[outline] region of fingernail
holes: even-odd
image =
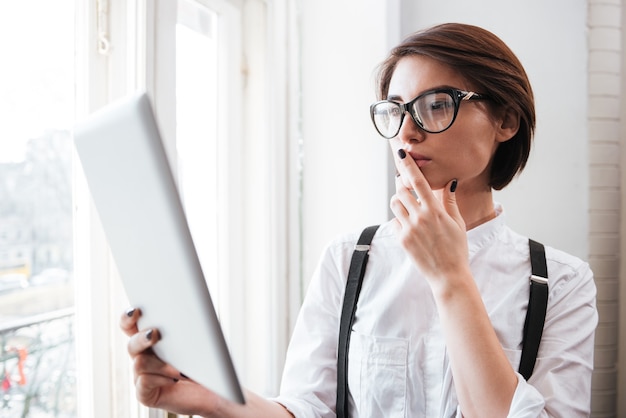
[[[151,330],[147,331],[145,335],[146,339],[148,340],[152,340],[153,332],[152,328]]]
[[[456,190],[458,183],[459,182],[455,179],[454,178],[450,187],[450,192],[454,193]]]
[[[401,148],[400,150],[399,148],[397,152],[400,159],[404,159],[406,157],[406,153],[404,149]]]
[[[400,173],[398,171],[396,174],[396,178],[399,177],[400,177]]]
[[[179,380],[180,379],[173,378],[174,383],[177,383]]]
[[[135,308],[131,308],[126,311],[126,315],[129,317],[132,317],[134,314],[136,310]]]
[[[188,379],[188,378],[185,374],[184,375],[181,371],[180,376],[186,379]]]

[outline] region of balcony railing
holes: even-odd
[[[68,308],[0,323],[0,415],[4,418],[34,418],[45,417],[74,418],[76,414],[76,384],[74,338],[74,308]]]

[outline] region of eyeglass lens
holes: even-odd
[[[453,97],[447,92],[434,92],[417,98],[414,102],[409,103],[409,111],[414,120],[420,127],[429,132],[434,133],[440,132],[448,128],[454,119],[456,107],[456,103]],[[401,124],[403,120],[403,108],[399,104],[388,101],[384,101],[375,105],[372,110],[373,120],[376,127],[382,136],[389,138],[394,137],[399,132]]]

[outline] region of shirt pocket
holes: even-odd
[[[352,332],[350,347],[348,376],[350,390],[358,413],[351,416],[370,417],[405,417],[407,401],[407,367],[409,342],[407,339],[370,336]]]

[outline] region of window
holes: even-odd
[[[231,299],[244,280],[239,245],[243,240],[239,238],[243,227],[241,217],[241,188],[237,185],[243,180],[238,156],[241,145],[241,41],[241,10],[237,5],[225,0],[181,0],[175,1],[161,0],[155,2],[155,14],[162,17],[156,22],[153,38],[147,38],[148,62],[146,66],[147,79],[154,82],[146,87],[153,90],[156,114],[175,172],[192,233],[212,296],[226,336],[234,350],[243,349],[243,331],[241,309],[233,314],[241,304]]]
[[[21,416],[26,407],[33,413],[57,412],[59,416],[118,416],[141,417],[161,415],[137,406],[132,393],[129,365],[117,319],[127,304],[94,209],[79,169],[72,170],[71,130],[75,120],[126,94],[145,88],[154,96],[157,115],[179,183],[194,236],[225,331],[245,385],[261,393],[274,394],[277,389],[289,327],[285,320],[287,292],[287,273],[300,270],[288,257],[298,253],[297,228],[288,229],[287,223],[297,223],[298,209],[286,205],[299,182],[295,168],[298,150],[287,145],[289,132],[298,124],[286,117],[289,99],[297,103],[296,94],[286,88],[288,54],[283,45],[288,25],[284,3],[269,4],[262,0],[157,0],[153,2],[116,0],[62,1],[27,0],[0,6],[0,32],[7,41],[6,57],[12,62],[0,71],[0,93],[3,118],[0,139],[0,274],[5,290],[0,292],[0,366],[1,416]],[[12,344],[27,337],[51,347]],[[42,380],[37,386],[31,368],[39,363]],[[37,302],[22,304],[23,298],[37,293]],[[22,310],[19,315],[7,316],[11,308]],[[297,105],[289,107],[297,119]]]
[[[219,55],[218,34],[218,14],[196,2],[185,0],[180,0],[178,4],[176,31],[176,145],[178,160],[179,186],[197,251],[212,294],[218,295],[220,282],[225,281],[220,272],[220,235],[219,224],[220,204],[223,200],[220,192],[219,181],[221,164],[219,154],[222,148],[220,142],[225,140],[220,134],[219,128],[224,111],[220,109],[218,74]],[[225,301],[215,298],[214,304],[218,314]]]
[[[286,30],[282,7],[270,10],[264,0],[157,0],[153,1],[93,0],[77,3],[79,69],[76,73],[80,114],[89,113],[124,95],[143,88],[150,93],[170,163],[176,174],[194,237],[233,357],[246,387],[268,395],[276,394],[288,336],[286,308],[288,270],[298,271],[297,263],[289,262],[287,254],[298,254],[298,245],[287,245],[290,238],[297,235],[297,228],[288,229],[287,222],[297,222],[297,206],[287,209],[287,184],[295,188],[299,183],[286,159],[297,161],[297,148],[287,149],[289,125],[287,117],[287,59],[282,36],[268,37],[268,22],[273,19],[272,29]],[[128,305],[80,170],[76,171],[75,183],[76,219],[75,276],[90,278],[76,283],[76,315],[79,391],[78,416],[93,416],[95,410],[102,416],[161,417],[160,413],[135,405],[125,337],[118,328],[118,316]],[[290,110],[298,115],[295,104]]]
[[[285,4],[270,4],[261,0],[182,0],[176,1],[156,0],[154,14],[159,17],[147,39],[147,84],[154,92],[156,113],[177,173],[191,228],[199,249],[202,264],[214,277],[208,277],[210,289],[217,304],[221,323],[241,379],[247,387],[262,393],[276,394],[289,333],[289,325],[286,319],[288,292],[298,293],[295,287],[288,287],[289,274],[298,281],[298,211],[296,202],[299,184],[297,169],[298,141],[288,136],[297,128],[297,97],[288,87],[291,74],[288,69],[289,51],[283,45],[288,33]],[[292,302],[299,307],[297,295]],[[210,255],[211,248],[218,250]]]
[[[4,65],[0,73],[0,112],[3,116],[0,132],[0,412],[3,417],[57,416],[76,417],[76,373],[74,351],[73,231],[72,224],[72,155],[71,134],[74,118],[74,1],[25,0],[18,2],[3,2],[0,6],[0,37],[8,41],[3,43]]]

